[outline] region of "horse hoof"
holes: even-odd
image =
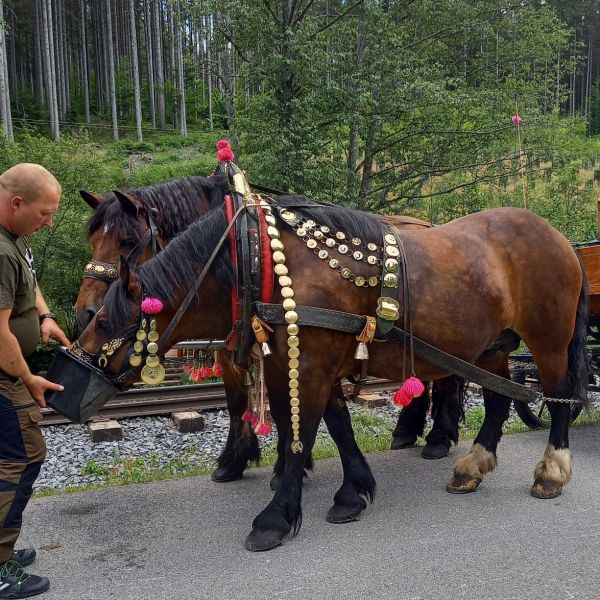
[[[245,548],[250,551],[256,552],[267,551],[272,549],[282,544],[287,534],[275,529],[253,529],[246,539],[245,544]]]
[[[211,479],[216,482],[222,483],[240,480],[243,476],[243,472],[237,471],[232,470],[225,467],[218,466],[211,475]]]
[[[455,474],[450,482],[446,485],[446,491],[455,494],[463,494],[475,492],[483,479],[477,478],[473,478],[463,475],[459,475]]]
[[[391,445],[391,450],[410,448],[414,447],[417,437],[410,434],[399,434],[394,436]]]
[[[540,499],[551,499],[560,496],[562,491],[562,485],[556,482],[536,480],[533,485],[530,492],[533,497]]]
[[[351,522],[359,520],[360,515],[366,507],[366,503],[361,499],[361,504],[352,506],[347,506],[335,504],[330,508],[327,514],[326,520],[331,523],[338,524]]]
[[[421,453],[421,455],[424,459],[433,460],[445,457],[449,454],[449,445],[443,444],[426,444]]]

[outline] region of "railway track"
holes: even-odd
[[[155,388],[140,388],[121,393],[107,403],[98,414],[96,420],[102,420],[112,418],[119,418],[162,415],[181,411],[206,410],[226,407],[225,389],[222,383],[191,385],[174,385]],[[68,419],[50,408],[46,408],[41,410],[43,415],[42,425],[53,425],[71,423]],[[396,390],[400,383],[377,379],[369,381],[363,388],[372,391]],[[344,394],[352,394],[353,385],[348,382],[343,382]]]

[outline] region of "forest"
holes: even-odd
[[[232,142],[238,162],[252,182],[374,212],[413,214],[437,224],[490,206],[523,206],[543,215],[575,242],[597,237],[595,213],[600,181],[600,0],[400,0],[0,0],[0,171],[19,161],[41,162],[55,173],[65,189],[55,228],[37,235],[33,242],[43,290],[67,319],[89,251],[83,230],[90,211],[78,197],[79,188],[101,193],[193,174],[210,174],[216,163],[215,141],[224,136]]]

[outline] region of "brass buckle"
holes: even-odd
[[[385,320],[394,322],[399,319],[400,313],[399,311],[400,305],[398,301],[392,298],[388,297],[379,297],[377,303],[378,305],[376,310],[376,314],[381,318]]]

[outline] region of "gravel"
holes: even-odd
[[[122,470],[124,461],[139,460],[152,467],[164,467],[184,459],[187,466],[215,461],[226,443],[229,423],[228,413],[224,410],[204,411],[205,429],[199,432],[183,434],[176,430],[170,418],[161,416],[133,418],[120,420],[123,431],[122,441],[93,443],[86,426],[73,424],[43,427],[48,452],[47,459],[35,484],[35,489],[55,489],[104,482],[107,473],[101,471],[109,469]],[[387,406],[367,409],[353,403],[348,404],[351,414],[365,412],[388,420],[391,428],[395,425],[399,410],[391,401],[392,393],[387,393]],[[468,389],[466,393],[466,411],[482,405],[482,396]],[[267,447],[272,443],[274,435],[259,436],[261,447]],[[317,439],[325,440],[329,438],[325,426],[321,423]],[[592,394],[595,406],[600,406],[600,394]],[[517,418],[512,410],[509,421]]]

